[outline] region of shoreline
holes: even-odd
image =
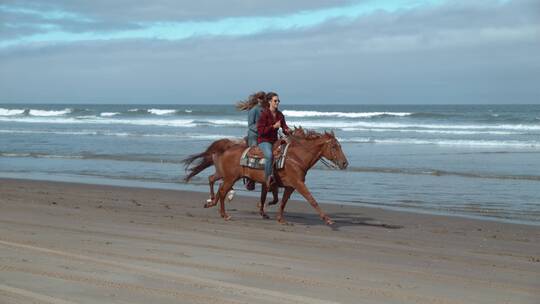
[[[119,179],[89,176],[81,176],[37,174],[30,176],[26,173],[0,173],[0,181],[4,179],[11,180],[37,181],[44,182],[54,182],[78,184],[111,186],[120,187],[162,190],[182,191],[198,193],[209,193],[205,184],[205,190],[199,190],[195,188],[203,186],[201,185],[169,183],[153,181],[146,181]],[[447,217],[453,218],[454,217],[466,219],[510,224],[534,226],[540,227],[540,222],[515,219],[464,214],[453,213],[433,210],[426,210],[415,208],[394,207],[389,205],[379,206],[375,204],[365,203],[361,204],[357,203],[335,202],[323,201],[316,198],[318,203],[322,205],[341,205],[353,207],[384,210],[398,212],[429,215]],[[259,196],[260,191],[253,191],[249,192],[242,189],[235,195],[253,198]],[[294,200],[307,202],[303,198]],[[219,185],[215,185],[216,192]]]
[[[321,208],[337,222],[333,227],[326,226],[307,202],[290,201],[285,212],[289,225],[280,225],[275,220],[275,207],[269,209],[270,221],[259,218],[254,197],[239,196],[225,206],[233,220],[225,221],[219,217],[217,208],[202,209],[207,194],[195,192],[11,179],[1,178],[0,183],[0,302],[5,303],[263,303],[490,303],[537,303],[540,298],[540,228],[533,226],[400,212],[373,208],[326,204]]]

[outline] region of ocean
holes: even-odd
[[[308,174],[306,183],[319,202],[359,205],[408,211],[468,217],[540,225],[540,105],[290,105],[285,102],[280,105],[289,126],[300,126],[318,131],[331,130],[335,132],[349,161],[349,167],[343,171],[330,170],[319,162]],[[203,151],[212,141],[222,138],[240,138],[246,135],[247,113],[235,111],[234,105],[161,105],[0,104],[0,177],[23,178],[188,190],[208,192],[207,177],[213,170],[208,169],[187,184],[181,181],[185,174],[181,160],[191,154]],[[240,181],[234,186],[238,194],[258,196],[258,191],[248,193]],[[291,199],[304,200],[296,192]]]

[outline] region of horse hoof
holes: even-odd
[[[288,225],[288,222],[282,218],[280,218],[279,220],[278,218],[278,223],[282,224],[283,225]]]
[[[270,217],[266,214],[261,214],[262,218],[265,219],[270,219]]]
[[[330,219],[326,219],[325,222],[326,224],[331,226],[332,225],[336,223],[334,221]]]
[[[216,206],[216,203],[206,203],[204,206],[204,208],[210,208]]]
[[[229,221],[232,217],[231,216],[226,214],[227,215],[222,215],[222,217],[225,221]]]

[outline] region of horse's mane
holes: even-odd
[[[300,126],[298,127],[295,126],[291,132],[291,136],[289,136],[293,139],[297,139],[314,140],[327,136],[334,138],[335,136],[333,132],[332,131],[330,132],[324,131],[324,133],[320,133],[314,130],[310,129],[305,129]]]

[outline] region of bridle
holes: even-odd
[[[339,169],[339,165],[338,167],[333,161],[326,159],[325,158],[321,156],[320,161],[327,167],[331,169]],[[331,158],[333,159],[337,159],[336,152],[336,150],[334,146],[332,146],[331,149]],[[325,142],[325,144],[326,144],[330,142],[335,139],[330,139]]]
[[[339,169],[339,165],[338,167],[333,161],[329,160],[324,157],[321,156],[320,160],[327,168],[332,169]],[[289,133],[288,137],[292,138],[294,140],[302,146],[305,147],[305,145],[300,139],[299,141],[299,137]],[[331,156],[334,160],[335,159],[337,158],[336,153],[336,149],[333,147],[331,147]],[[329,139],[323,144],[326,144],[332,141],[334,139]]]

